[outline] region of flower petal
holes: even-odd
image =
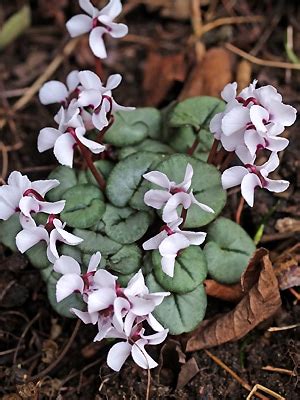
[[[54,271],[63,274],[74,274],[81,275],[81,269],[79,263],[73,258],[69,256],[61,255],[55,262],[53,266]]]
[[[114,290],[110,288],[102,288],[96,290],[89,295],[88,300],[88,311],[89,313],[103,310],[114,304],[114,301],[116,297],[116,294]]]
[[[107,57],[107,54],[104,41],[103,39],[103,35],[106,31],[106,29],[102,27],[95,27],[91,32],[89,36],[89,44],[94,55],[99,58],[103,59]]]
[[[73,70],[67,75],[66,82],[69,92],[70,95],[78,86],[80,82],[79,83],[79,79],[78,75],[79,71],[77,70]]]
[[[109,288],[113,290],[115,290],[115,288],[117,277],[113,275],[107,271],[103,269],[99,269],[95,274],[94,277],[94,281],[96,285],[97,289],[104,288]]]
[[[78,77],[81,84],[85,90],[100,90],[103,88],[101,80],[98,75],[93,72],[88,70],[84,70],[79,72]]]
[[[189,240],[182,234],[180,233],[176,233],[174,234],[169,236],[165,239],[163,241],[159,247],[159,251],[162,256],[170,256],[177,255],[178,251],[183,249],[189,246],[190,244]]]
[[[189,241],[191,245],[201,245],[205,240],[207,234],[204,232],[199,232],[185,231],[181,231],[181,235],[182,233]]]
[[[109,351],[107,357],[107,363],[110,368],[117,372],[119,372],[121,368],[130,354],[132,346],[127,342],[120,342],[116,344],[112,346],[112,347]]]
[[[83,14],[79,14],[74,16],[66,22],[66,27],[71,37],[76,37],[88,32],[91,31],[92,27],[93,27],[92,22],[92,18],[88,16]]]
[[[91,257],[89,261],[89,263],[88,267],[87,272],[92,272],[96,271],[101,261],[101,254],[98,250],[98,252],[94,253]]]
[[[186,169],[184,179],[179,185],[175,185],[176,189],[178,187],[184,189],[182,190],[186,191],[190,188],[193,175],[193,169],[192,165],[188,163]]]
[[[146,351],[144,348],[145,345],[148,344],[147,340],[143,339],[139,339],[133,344],[131,352],[132,357],[136,364],[142,368],[147,369],[155,368],[158,365]]]
[[[42,212],[49,214],[58,214],[64,209],[66,201],[65,200],[62,200],[55,202],[37,201],[39,205],[40,208],[39,211]]]
[[[122,76],[119,74],[114,74],[109,76],[106,85],[106,89],[108,90],[112,90],[119,86],[122,80]]]
[[[170,190],[172,184],[166,174],[163,173],[158,171],[152,171],[143,175],[143,178],[149,181],[150,182],[162,187],[168,190]]]
[[[156,190],[152,189],[148,191],[147,191],[144,196],[144,200],[145,204],[156,209],[161,209],[172,196],[169,192],[162,190]]]
[[[228,83],[224,88],[221,93],[221,95],[222,99],[228,103],[233,100],[235,99],[237,90],[237,82],[232,82],[234,83]]]
[[[164,230],[162,231],[153,237],[144,242],[142,246],[144,250],[152,250],[157,249],[163,240],[168,236],[166,231]]]
[[[44,227],[37,227],[29,229],[25,229],[19,232],[16,237],[16,245],[18,249],[22,254],[39,242],[43,240],[47,242],[47,244],[49,240],[49,236],[48,233]]]
[[[43,152],[49,149],[54,147],[56,140],[60,137],[62,133],[58,130],[54,128],[48,127],[41,129],[38,138],[37,144],[38,150],[39,152]]]
[[[163,210],[162,218],[164,222],[169,223],[174,221],[178,219],[179,217],[177,211],[177,207],[181,205],[182,205],[184,209],[188,209],[191,205],[193,200],[190,194],[183,192],[178,192],[170,197],[170,198],[167,202]]]
[[[19,207],[21,211],[25,216],[30,217],[31,212],[35,213],[40,211],[40,207],[39,204],[36,199],[30,196],[24,196],[26,197],[22,197],[19,203]]]
[[[267,127],[265,126],[264,121],[267,122],[269,121],[269,114],[267,110],[263,107],[259,105],[253,105],[250,109],[250,117],[251,121],[254,125],[258,132],[260,132],[264,133],[267,131]]]
[[[270,156],[268,161],[262,165],[256,168],[261,172],[261,174],[265,177],[267,177],[269,173],[274,171],[279,165],[279,158],[277,153],[275,152],[273,152]]]
[[[203,211],[211,213],[214,213],[214,210],[210,207],[198,201],[195,197],[192,191],[190,193],[191,200],[193,204],[195,204],[200,207]]]
[[[224,171],[221,177],[222,185],[225,190],[235,186],[240,185],[244,177],[249,173],[247,169],[245,167],[239,166],[234,166]]]
[[[272,192],[279,193],[284,191],[288,188],[290,183],[288,181],[284,180],[272,180],[268,178],[264,178],[266,182],[266,186],[265,186],[268,190]]]
[[[72,134],[65,133],[60,136],[56,141],[54,147],[54,154],[60,164],[65,165],[71,168],[72,168],[73,164],[74,146],[76,143],[75,139],[70,135]]]
[[[248,108],[241,106],[236,106],[227,113],[224,116],[222,120],[222,125],[221,123],[223,133],[227,136],[228,136],[241,130],[245,130],[247,124],[250,120],[249,112]]]
[[[101,10],[101,15],[105,15],[109,16],[111,20],[112,20],[120,14],[122,10],[122,5],[120,0],[110,0],[108,4]]]
[[[64,102],[67,97],[68,97],[68,91],[65,85],[61,82],[54,80],[44,83],[39,92],[39,99],[42,104],[45,105]]]
[[[65,274],[57,281],[56,288],[56,299],[58,303],[76,291],[78,291],[82,294],[84,287],[84,283],[82,279],[79,275],[75,274]]]
[[[252,206],[253,208],[254,200],[254,193],[255,189],[257,186],[262,187],[260,180],[257,175],[256,175],[252,173],[248,173],[243,179],[241,185],[241,193],[245,200],[251,208]]]
[[[106,147],[105,146],[101,144],[86,138],[85,136],[84,138],[85,128],[77,128],[76,131],[76,135],[79,141],[93,153],[96,154],[98,154],[104,151]]]
[[[98,313],[90,313],[73,308],[72,308],[69,310],[73,313],[86,324],[91,324],[89,323],[96,324],[98,320]]]
[[[96,7],[93,6],[90,0],[79,0],[79,4],[82,10],[83,10],[92,17],[95,17],[99,11]]]

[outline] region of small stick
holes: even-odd
[[[2,141],[1,143],[0,141],[0,147],[2,154],[2,164],[1,177],[1,181],[5,181],[6,175],[7,177],[8,167],[8,153],[7,148]]]
[[[236,223],[240,225],[241,220],[241,216],[245,202],[244,198],[241,196],[240,200],[236,213],[235,219]]]
[[[254,56],[248,53],[229,43],[225,43],[225,48],[226,48],[233,53],[238,55],[254,64],[256,64],[262,66],[274,68],[289,69],[300,70],[300,63],[294,64],[296,63],[290,63],[279,61],[265,60]]]
[[[240,377],[223,362],[209,351],[205,349],[204,348],[204,352],[218,365],[231,375],[236,381],[240,383],[242,387],[243,387],[250,392],[251,392],[252,389],[250,385]],[[266,397],[258,393],[256,396],[264,400],[268,400]]]
[[[268,332],[275,332],[287,330],[294,329],[300,327],[300,323],[296,323],[298,324],[287,325],[289,326],[275,327],[270,327],[268,330]]]
[[[262,385],[258,384],[256,384],[252,389],[248,396],[247,396],[246,400],[251,400],[253,395],[257,396],[255,397],[260,397],[261,395],[256,391],[259,390],[263,391],[266,393],[273,396],[275,398],[279,400],[285,400],[285,398],[281,396],[277,393],[269,389]]]
[[[294,371],[282,368],[273,367],[269,365],[262,367],[262,371],[263,370],[271,372],[275,372],[285,374],[291,376],[297,376],[295,372]]]

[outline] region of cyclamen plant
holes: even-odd
[[[111,93],[120,83],[122,78],[119,74],[111,75],[105,84],[95,72],[74,70],[68,75],[65,84],[54,80],[44,84],[38,94],[43,105],[58,103],[60,107],[53,119],[57,126],[40,129],[37,144],[40,153],[52,149],[61,166],[52,171],[48,180],[34,181],[16,171],[12,172],[7,181],[0,189],[0,240],[6,245],[27,254],[32,264],[41,270],[41,274],[47,285],[49,300],[56,311],[65,316],[78,318],[85,323],[97,326],[94,340],[112,339],[117,340],[108,353],[107,364],[118,372],[130,354],[138,366],[148,369],[158,365],[144,347],[163,343],[168,333],[177,335],[194,330],[205,316],[206,295],[203,283],[208,275],[219,282],[230,284],[238,281],[255,249],[253,241],[241,227],[230,220],[219,216],[226,203],[226,189],[241,184],[241,194],[251,208],[254,203],[254,192],[257,187],[280,193],[289,187],[288,181],[270,179],[269,174],[279,167],[278,153],[288,145],[288,140],[280,136],[286,127],[295,123],[296,109],[282,103],[282,96],[270,85],[256,88],[256,80],[237,95],[237,83],[228,84],[221,93],[222,100],[210,97],[197,97],[173,104],[162,112],[153,108],[135,108],[119,106]],[[119,0],[112,0],[100,11],[88,0],[79,0],[79,5],[87,13],[75,16],[67,22],[67,29],[72,37],[88,32],[90,47],[96,57],[106,58],[105,35],[122,38],[129,31],[126,25],[113,22],[123,9]],[[234,154],[239,164],[226,169]],[[84,159],[87,169],[79,168],[78,155]],[[267,160],[261,165],[257,164],[258,155]]]

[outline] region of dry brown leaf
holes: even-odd
[[[182,366],[178,376],[178,379],[176,389],[180,389],[184,387],[200,370],[196,361],[194,357],[190,359],[183,365]]]
[[[274,271],[279,283],[280,290],[285,290],[296,286],[300,286],[300,273],[299,258],[300,246],[299,244],[295,246],[289,251],[285,251],[281,256],[277,257],[274,263]]]
[[[205,95],[219,97],[221,92],[226,84],[232,81],[233,78],[232,73],[232,63],[231,54],[223,48],[214,47],[208,50],[204,55],[203,60],[199,60],[189,74],[185,85],[179,97],[180,100],[196,96]]]
[[[237,340],[244,336],[253,329],[260,323],[268,318],[276,312],[280,306],[281,302],[277,279],[274,273],[272,265],[266,250],[264,249],[259,249],[252,260],[250,266],[242,277],[241,283],[245,293],[242,299],[232,311],[209,320],[206,320],[187,338],[186,351],[194,351],[205,348],[209,348],[218,345],[231,341]]]
[[[183,53],[172,54],[164,56],[156,52],[150,51],[144,67],[144,74],[143,87],[145,95],[145,104],[154,106],[159,104],[165,97],[175,82],[184,82],[186,75],[186,69],[184,55]]]
[[[275,229],[282,233],[287,232],[299,232],[300,230],[300,220],[288,217],[280,219],[277,220],[275,225]]]
[[[226,301],[232,302],[236,302],[240,300],[243,295],[241,284],[239,283],[232,285],[228,285],[222,284],[212,279],[209,279],[204,282],[207,295],[213,297]]]
[[[238,64],[237,68],[236,79],[238,86],[238,92],[239,92],[250,84],[251,81],[252,65],[249,61],[245,60],[241,60]]]

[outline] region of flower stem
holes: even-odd
[[[95,178],[101,190],[104,190],[106,186],[106,183],[101,173],[95,166],[92,159],[92,153],[84,146],[78,141],[78,145],[80,149],[82,155],[88,167]]]
[[[102,129],[99,133],[98,137],[97,138],[97,142],[102,144],[102,141],[105,134],[112,125],[114,121],[114,116],[112,115],[111,114],[108,125]]]
[[[191,156],[193,155],[193,154],[196,150],[199,144],[199,142],[200,142],[198,137],[196,137],[193,144],[192,145],[187,151],[187,154]]]
[[[219,140],[215,139],[214,140],[214,141],[208,157],[207,162],[208,164],[212,164],[212,162],[214,159],[216,155],[217,150],[219,142]]]
[[[180,218],[184,219],[183,220],[181,224],[180,225],[180,229],[183,229],[187,216],[188,209],[182,208],[182,210]]]
[[[220,171],[223,172],[228,166],[233,159],[235,154],[234,152],[229,152],[223,161],[223,162],[220,167]]]
[[[237,210],[235,218],[236,223],[240,225],[241,219],[241,217],[245,201],[243,197],[241,197],[240,200]]]
[[[105,79],[104,78],[104,73],[103,64],[100,58],[99,58],[95,56],[95,71],[97,75],[98,75],[101,80]]]

